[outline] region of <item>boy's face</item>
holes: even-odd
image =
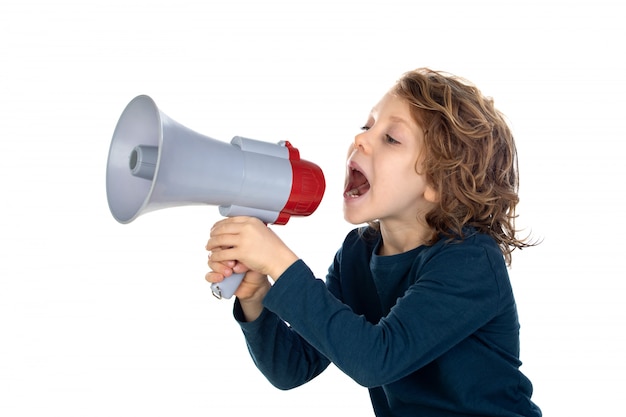
[[[362,133],[358,134],[350,147],[347,163],[346,185],[344,193],[344,218],[352,224],[360,224],[379,219],[381,225],[398,226],[413,225],[429,211],[436,200],[436,193],[426,182],[425,177],[417,172],[421,166],[419,159],[423,144],[424,136],[422,129],[411,116],[408,102],[388,92],[372,110]]]

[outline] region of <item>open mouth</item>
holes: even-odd
[[[357,169],[353,168],[349,168],[347,184],[344,193],[344,198],[356,198],[366,193],[370,189],[370,185],[367,179],[363,173]]]

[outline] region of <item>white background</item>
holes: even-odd
[[[623,160],[625,84],[623,9],[612,1],[346,1],[189,1],[81,1],[5,0],[0,9],[0,416],[200,416],[255,412],[277,416],[372,415],[367,392],[333,367],[308,385],[285,393],[271,387],[253,365],[231,312],[232,301],[217,301],[210,295],[204,247],[211,225],[220,218],[216,207],[183,207],[146,214],[127,226],[116,223],[108,210],[104,180],[108,149],[115,124],[125,105],[137,94],[150,94],[164,113],[194,130],[228,142],[235,134],[268,141],[291,140],[303,157],[323,167],[328,183],[326,195],[317,213],[274,228],[321,278],[350,226],[341,217],[344,152],[372,106],[404,71],[421,66],[450,71],[474,81],[510,119],[520,153],[521,197],[519,225],[543,240],[541,246],[515,253],[511,276],[520,310],[523,370],[535,384],[535,400],[546,416],[613,415],[622,408],[625,340],[624,281]]]

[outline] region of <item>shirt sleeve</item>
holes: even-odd
[[[452,244],[445,254],[434,256],[409,288],[387,315],[376,324],[369,323],[364,316],[355,314],[350,307],[344,304],[330,293],[322,280],[316,279],[303,261],[299,260],[289,267],[265,297],[264,304],[267,309],[289,323],[298,334],[359,384],[368,387],[385,385],[411,374],[450,349],[490,320],[496,314],[499,290],[494,275],[492,263],[484,248]]]
[[[242,328],[248,349],[255,365],[266,377],[271,384],[282,390],[292,389],[313,379],[327,368],[330,362],[327,358],[322,355],[296,333],[282,320],[275,314],[265,309],[254,322],[245,322],[242,309],[237,299],[234,305],[234,316]]]

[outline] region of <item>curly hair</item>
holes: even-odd
[[[442,236],[452,239],[463,238],[468,226],[493,237],[500,247],[507,264],[511,264],[513,250],[533,245],[525,240],[516,238],[515,222],[519,183],[517,153],[513,135],[502,114],[495,107],[492,99],[484,96],[477,87],[460,77],[426,68],[420,68],[404,74],[390,91],[410,104],[412,116],[424,131],[424,149],[420,159],[421,172],[439,194],[438,206],[426,214],[426,221],[434,232],[431,244]]]

